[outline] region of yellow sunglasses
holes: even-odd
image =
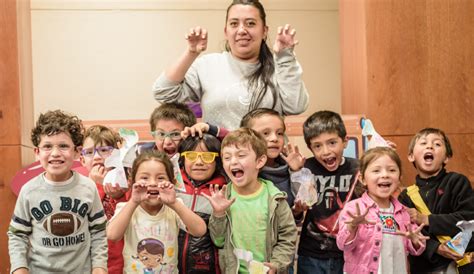
[[[209,164],[214,162],[215,158],[215,157],[219,157],[219,154],[216,152],[201,152],[191,151],[181,152],[181,156],[182,156],[186,157],[184,158],[191,162],[195,162],[199,156],[203,162]]]

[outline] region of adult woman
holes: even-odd
[[[226,38],[226,52],[210,54],[197,58],[207,47],[207,31],[199,27],[192,28],[186,36],[188,47],[181,57],[160,76],[155,83],[153,88],[155,99],[161,102],[179,101],[190,102],[200,102],[203,110],[203,121],[230,129],[238,128],[241,119],[248,111],[260,107],[272,108],[282,114],[298,114],[306,110],[308,103],[308,94],[301,79],[302,70],[295,58],[293,49],[297,42],[294,38],[296,32],[288,24],[284,27],[279,27],[273,48],[275,57],[266,44],[268,30],[264,8],[258,0],[234,0],[227,10],[226,23],[224,31]]]

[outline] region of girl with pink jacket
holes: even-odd
[[[361,159],[360,167],[362,184],[367,190],[361,197],[346,204],[339,217],[339,232],[337,236],[337,246],[344,251],[344,272],[350,274],[368,273],[399,274],[408,273],[407,264],[407,254],[418,255],[424,251],[427,237],[420,233],[422,227],[410,222],[410,216],[406,208],[393,197],[393,193],[399,188],[401,173],[401,162],[399,157],[393,149],[385,147],[377,147],[366,152]]]

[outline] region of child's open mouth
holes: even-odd
[[[166,154],[170,155],[174,155],[176,152],[176,148],[165,148],[163,149]]]
[[[60,165],[64,164],[64,161],[60,160],[52,160],[47,162],[51,165]]]
[[[159,195],[159,191],[155,191],[157,190],[153,191],[148,191],[147,194],[151,196],[158,196]]]
[[[329,158],[323,159],[324,162],[328,167],[333,168],[336,164],[336,157],[331,157]]]
[[[380,188],[382,188],[386,189],[390,188],[391,184],[392,183],[380,183],[376,185]]]
[[[427,162],[432,162],[434,159],[434,157],[432,153],[430,152],[426,153],[425,153],[423,157],[423,159]]]
[[[241,169],[232,169],[231,171],[232,175],[236,178],[240,178],[244,175],[244,171]]]

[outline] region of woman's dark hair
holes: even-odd
[[[258,108],[264,97],[270,88],[273,99],[272,109],[275,108],[278,96],[275,85],[272,82],[272,77],[275,71],[275,66],[272,52],[266,43],[266,39],[262,41],[258,58],[260,66],[251,74],[247,76],[248,80],[248,87],[250,91],[254,91],[250,102],[249,111]],[[266,14],[263,5],[257,0],[233,0],[229,7],[227,8],[226,17],[226,21],[227,23],[229,11],[233,5],[249,5],[254,7],[258,10],[264,26],[266,26]],[[227,41],[225,47],[227,51],[231,51]],[[259,85],[260,80],[264,85]]]
[[[195,137],[189,136],[179,144],[178,151],[180,153],[187,151],[193,151],[201,144],[205,145],[205,146],[209,152],[215,152],[220,154],[221,146],[221,142],[217,138],[210,134],[204,133],[202,138],[196,135]],[[216,168],[212,178],[215,178],[216,176],[223,175],[222,161],[219,154],[215,159],[216,164]],[[179,161],[179,165],[184,168],[184,157],[180,157]]]

